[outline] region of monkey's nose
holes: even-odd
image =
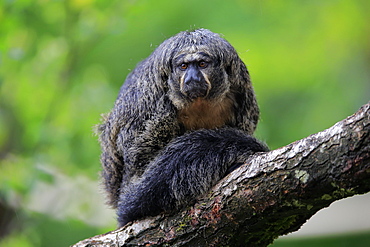
[[[194,99],[207,96],[209,90],[209,86],[205,80],[201,72],[198,70],[194,68],[190,67],[185,76],[184,79],[182,87],[183,87],[181,91],[188,97],[191,99]]]
[[[191,84],[198,83],[202,83],[204,81],[203,78],[195,73],[187,73],[184,79],[184,84],[188,85]]]

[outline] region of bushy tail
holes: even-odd
[[[122,226],[131,221],[147,216],[152,216],[157,215],[163,212],[168,212],[194,202],[196,198],[209,190],[212,186],[229,172],[230,168],[234,168],[243,163],[246,157],[254,153],[268,151],[267,147],[255,138],[235,129],[224,128],[213,130],[200,130],[189,133],[179,137],[172,141],[168,145],[149,166],[149,169],[144,173],[142,178],[138,183],[134,184],[126,191],[120,195],[117,212],[119,225]]]

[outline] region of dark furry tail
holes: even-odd
[[[267,147],[256,139],[238,130],[225,128],[214,130],[202,130],[191,132],[177,138],[168,144],[166,148],[160,153],[156,159],[151,162],[148,169],[144,174],[140,182],[134,184],[120,195],[117,212],[119,225],[122,226],[131,221],[147,216],[152,216],[171,211],[180,207],[194,202],[196,198],[209,190],[213,185],[227,174],[230,170],[234,169],[239,165],[250,155],[254,153],[268,151]]]

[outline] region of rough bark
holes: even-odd
[[[279,236],[297,230],[314,214],[319,210],[328,206],[334,201],[357,194],[362,194],[370,191],[370,102],[362,107],[358,112],[328,129],[270,152],[251,156],[244,165],[230,174],[218,183],[208,194],[204,196],[194,205],[183,210],[175,215],[163,215],[149,218],[129,224],[120,229],[79,242],[74,247],[101,246],[129,246],[133,245],[142,246],[266,246]]]

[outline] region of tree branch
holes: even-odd
[[[129,224],[120,229],[79,242],[74,247],[101,246],[128,246],[132,245],[145,246],[253,246],[266,246],[279,236],[297,230],[313,215],[319,210],[330,205],[334,201],[357,194],[362,194],[370,191],[370,102],[360,108],[358,112],[328,129],[270,152],[251,156],[244,165],[233,172],[223,179],[206,195],[199,199],[195,205],[174,215],[162,215],[149,218]]]

